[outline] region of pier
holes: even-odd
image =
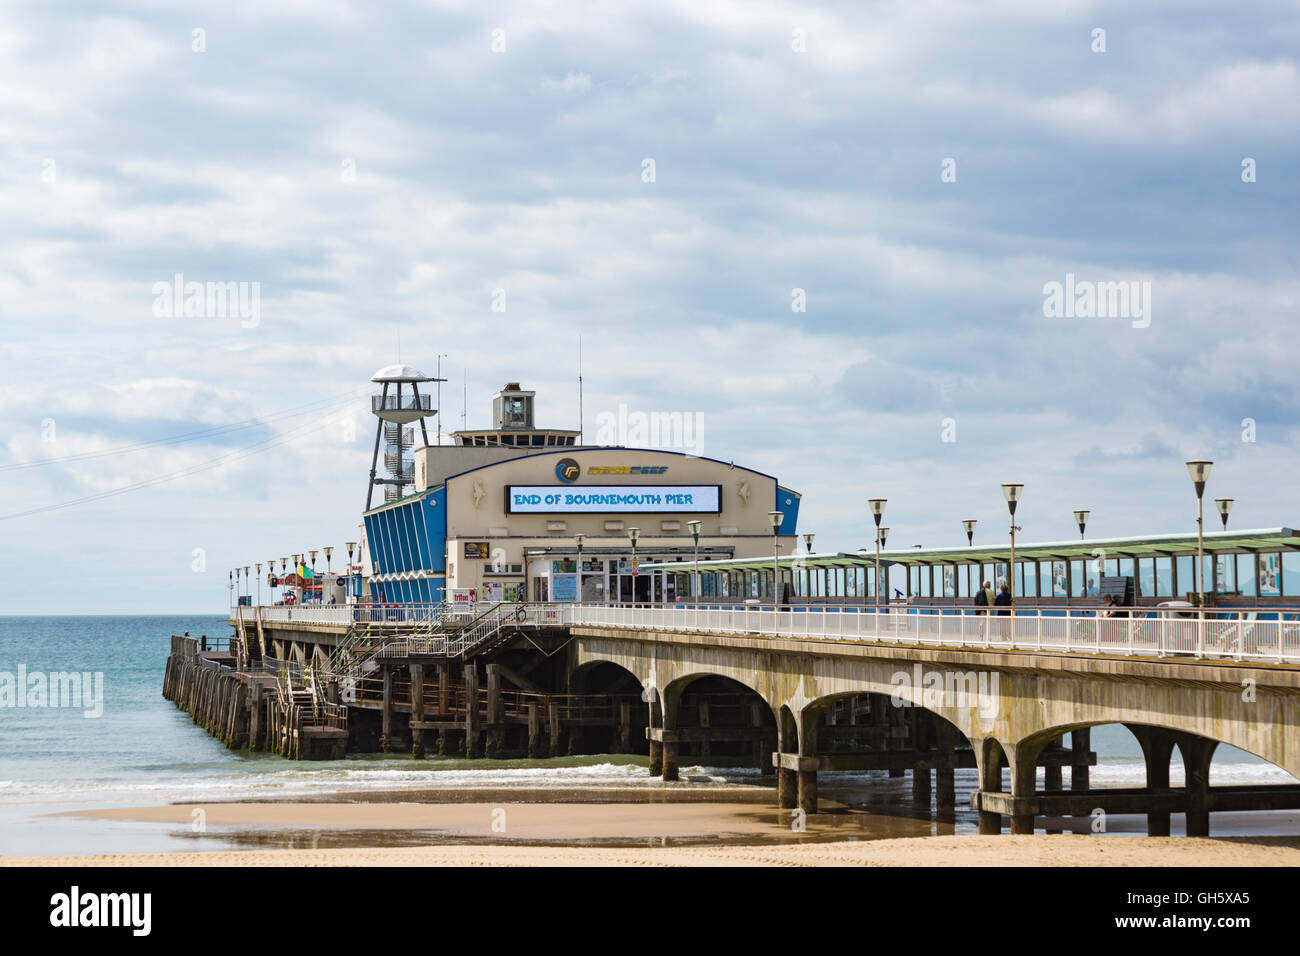
[[[819,812],[818,779],[840,771],[880,771],[910,778],[915,811],[943,818],[965,803],[978,812],[981,833],[1086,830],[1099,813],[1145,813],[1151,835],[1168,835],[1172,814],[1184,814],[1188,835],[1208,835],[1212,812],[1300,808],[1300,786],[1212,787],[1208,768],[1219,744],[1232,744],[1296,775],[1300,763],[1300,629],[1289,622],[1193,617],[1098,619],[1019,607],[1014,618],[854,607],[534,604],[493,604],[454,614],[446,606],[236,608],[227,646],[203,650],[192,639],[174,638],[163,692],[230,747],[262,748],[304,759],[398,750],[482,758],[616,752],[647,754],[651,774],[677,781],[683,761],[758,768],[775,777],[775,800],[781,809]],[[1141,788],[1093,789],[1090,728],[1114,722],[1130,728],[1146,755],[1147,785]],[[979,786],[967,795],[956,793],[954,770],[976,768]],[[1169,767],[1176,753],[1185,764],[1185,786],[1171,788]]]

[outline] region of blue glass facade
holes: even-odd
[[[370,586],[372,600],[390,603],[443,602],[446,568],[445,564],[446,514],[444,489],[440,487],[366,513],[364,519],[366,538],[373,574],[380,577],[409,572],[425,572],[433,576],[412,580],[372,580]]]

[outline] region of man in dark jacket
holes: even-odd
[[[1008,585],[1003,584],[1000,591],[995,599],[994,604],[1003,609],[996,612],[1000,616],[1009,616],[1010,613],[1009,608],[1011,604],[1011,596]]]

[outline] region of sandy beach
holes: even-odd
[[[150,824],[203,830],[203,834],[254,832],[262,828],[290,829],[305,836],[304,847],[231,849],[226,843],[209,850],[130,854],[0,857],[0,865],[135,866],[1055,866],[1300,866],[1300,838],[1259,836],[1201,839],[1087,835],[984,836],[947,834],[916,836],[921,821],[899,821],[880,814],[824,813],[809,817],[805,832],[790,828],[790,814],[743,803],[474,803],[359,802],[314,802],[210,803],[84,810],[52,815],[128,825]],[[316,846],[314,840],[324,834],[343,835],[344,845]],[[397,846],[385,837],[401,832],[409,839]]]
[[[775,846],[669,847],[623,848],[500,846],[455,846],[180,853],[70,857],[0,857],[0,866],[418,866],[896,866],[919,867],[950,866],[1196,866],[1247,867],[1300,865],[1300,838],[1211,839],[1157,838],[1092,838],[1080,836],[1000,836],[935,837]]]

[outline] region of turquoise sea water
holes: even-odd
[[[110,852],[205,848],[181,828],[93,821],[49,816],[62,810],[193,801],[306,798],[410,789],[414,791],[484,790],[566,794],[614,789],[651,791],[664,786],[636,759],[599,756],[537,761],[476,762],[361,756],[333,762],[295,762],[271,756],[232,754],[161,696],[162,675],[172,633],[226,637],[225,616],[0,617],[0,673],[90,672],[103,675],[102,714],[88,719],[80,708],[0,708],[0,854]],[[1093,786],[1142,785],[1144,772],[1137,744],[1123,727],[1102,727],[1092,732],[1101,763],[1092,773]],[[825,780],[822,791],[853,805],[905,802],[911,788],[907,780],[866,773]],[[1284,772],[1240,751],[1222,747],[1212,771],[1212,782],[1291,782]],[[761,783],[757,771],[688,767],[682,769],[689,787],[733,794]],[[961,771],[957,783],[960,792],[974,785],[974,771]],[[958,833],[974,826],[964,811],[958,817]],[[1247,826],[1258,828],[1266,815],[1256,815]],[[1174,784],[1182,778],[1175,762]]]

